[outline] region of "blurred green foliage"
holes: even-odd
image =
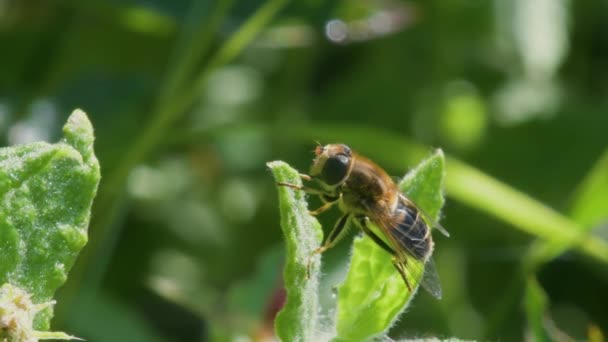
[[[7,145],[37,140],[55,140],[69,111],[77,106],[88,112],[96,130],[96,148],[103,176],[93,211],[89,242],[60,293],[53,328],[93,341],[221,341],[241,339],[261,340],[272,335],[272,320],[281,302],[282,239],[273,180],[264,162],[283,159],[300,170],[307,170],[315,142],[345,142],[399,177],[436,147],[446,151],[446,200],[442,222],[452,236],[437,242],[435,257],[445,296],[439,302],[421,292],[390,333],[390,337],[445,336],[465,339],[518,340],[544,332],[550,337],[597,338],[608,331],[608,314],[605,308],[608,281],[606,164],[608,117],[608,45],[605,38],[608,18],[607,3],[558,0],[430,1],[252,1],[0,0],[0,138]],[[331,289],[343,280],[350,244],[346,241],[325,254],[319,293],[322,316],[336,304]],[[335,221],[336,211],[319,217],[325,230]]]

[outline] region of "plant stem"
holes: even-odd
[[[528,233],[560,245],[565,249],[574,246],[586,254],[608,264],[608,245],[605,241],[584,233],[583,229],[577,224],[563,215],[523,193],[518,191],[507,185],[456,159],[450,158],[446,161],[447,169],[446,189],[449,195],[463,203],[492,215]]]

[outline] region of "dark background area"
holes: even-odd
[[[60,127],[75,107],[87,112],[96,130],[96,152],[102,166],[102,181],[93,209],[89,243],[58,295],[54,327],[90,341],[262,341],[272,336],[272,320],[284,254],[275,188],[265,162],[282,159],[306,173],[316,142],[343,142],[380,163],[391,175],[402,176],[421,159],[400,154],[411,149],[429,152],[440,146],[449,158],[460,161],[559,212],[569,223],[599,239],[608,235],[608,2],[562,0],[352,1],[178,1],[146,0],[34,1],[0,0],[0,140],[6,145],[59,138]],[[590,339],[608,331],[608,255],[602,261],[573,247],[546,258],[531,271],[526,271],[533,249],[547,239],[463,199],[448,187],[442,223],[451,233],[449,240],[437,235],[435,260],[446,298],[439,302],[422,291],[389,334],[393,338],[430,336],[503,341],[530,339]],[[347,264],[351,238],[324,254],[324,277],[320,295],[325,309],[332,306],[331,288],[339,283]],[[544,307],[529,297],[536,279],[547,299]],[[337,216],[334,211],[319,218],[326,232]],[[497,196],[491,200],[509,209],[510,199]],[[529,213],[518,209],[505,215],[527,219]],[[543,314],[535,317],[529,306],[539,307]],[[540,319],[541,330],[530,328]],[[467,190],[475,195],[476,185]]]

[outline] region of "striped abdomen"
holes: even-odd
[[[421,214],[416,207],[407,202],[407,200],[400,198],[397,207],[394,212],[394,227],[390,231],[397,241],[417,259],[424,260],[429,256],[432,251],[433,243],[429,234],[430,230],[428,226],[424,221]]]

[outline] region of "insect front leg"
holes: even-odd
[[[288,187],[297,190],[303,191],[307,193],[318,195],[322,195],[326,194],[326,192],[322,190],[304,186],[289,183],[281,182],[277,182],[278,185]]]
[[[282,186],[288,187],[293,189],[303,191],[307,193],[313,194],[321,196],[323,195],[327,195],[327,192],[322,190],[295,184],[283,182],[277,182],[277,185]],[[300,178],[306,181],[311,181],[312,177],[308,175],[304,174],[299,174]]]
[[[329,192],[319,189],[303,186],[289,183],[281,182],[276,183],[280,186],[285,186],[297,190],[303,191],[310,194],[317,195],[325,202],[323,205],[315,210],[309,211],[309,215],[316,216],[329,209],[335,204],[336,204],[339,197]],[[304,174],[298,174],[303,180],[310,181],[312,180],[311,176]]]
[[[307,278],[311,277],[310,276],[310,270],[312,259],[316,254],[320,254],[326,251],[332,247],[340,240],[343,238],[347,230],[343,228],[345,228],[347,223],[350,216],[349,214],[345,214],[337,221],[334,227],[329,234],[324,243],[321,247],[315,249],[311,254],[308,259],[307,264]]]

